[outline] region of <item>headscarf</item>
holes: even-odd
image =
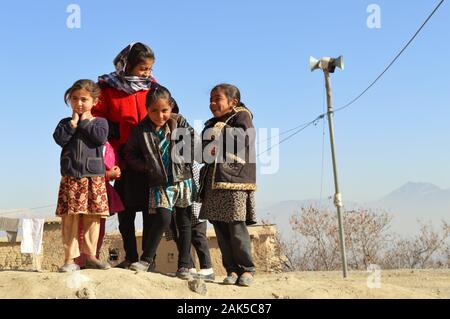
[[[99,83],[105,83],[112,87],[130,94],[143,90],[149,90],[152,82],[156,82],[152,73],[148,78],[144,78],[136,76],[132,76],[126,75],[126,70],[129,53],[135,44],[140,42],[132,42],[126,47],[114,58],[113,63],[115,67],[116,71],[111,73],[100,76],[98,78]]]

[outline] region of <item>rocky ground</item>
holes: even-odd
[[[343,280],[340,272],[296,272],[273,274],[259,274],[251,287],[227,286],[221,284],[222,277],[216,278],[216,282],[203,284],[184,281],[166,274],[150,273],[137,273],[132,271],[119,269],[111,269],[106,271],[96,270],[84,270],[70,274],[46,272],[0,271],[0,298],[51,298],[62,299],[83,298],[184,298],[188,299],[205,298],[262,298],[266,299],[281,298],[291,299],[304,298],[450,298],[450,270],[406,270],[382,271],[377,281],[376,274],[365,272],[350,272],[347,279]]]

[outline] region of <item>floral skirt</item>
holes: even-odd
[[[87,214],[105,217],[109,216],[109,211],[106,185],[104,176],[97,176],[81,178],[76,178],[67,176],[63,176],[61,179],[58,196],[58,201],[56,211],[56,215],[59,216],[66,215]]]

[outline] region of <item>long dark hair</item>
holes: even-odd
[[[154,103],[160,99],[167,99],[169,103],[169,104],[173,109],[174,105],[174,100],[171,95],[170,91],[165,87],[155,82],[152,82],[151,86],[146,96],[146,108],[150,107],[150,105]]]
[[[229,101],[235,99],[238,101],[237,104],[238,107],[245,107],[245,104],[241,102],[241,95],[239,89],[235,86],[230,84],[224,83],[215,86],[211,91],[211,93],[215,91],[216,90],[221,90],[225,95]]]
[[[148,59],[155,60],[155,56],[154,53],[151,48],[144,44],[139,42],[136,42],[132,47],[129,53],[127,58],[126,73],[128,73],[138,65]]]

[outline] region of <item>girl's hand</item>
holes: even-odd
[[[76,128],[78,123],[80,119],[78,113],[74,112],[73,111],[72,117],[72,121],[71,119],[70,123],[73,128]]]
[[[86,120],[91,120],[93,117],[90,111],[86,111],[88,112],[84,112],[81,116],[80,120],[82,121],[88,119]]]
[[[108,172],[107,170],[108,179],[110,180],[114,180],[119,179],[121,175],[121,171],[119,167],[117,166],[113,166]]]

